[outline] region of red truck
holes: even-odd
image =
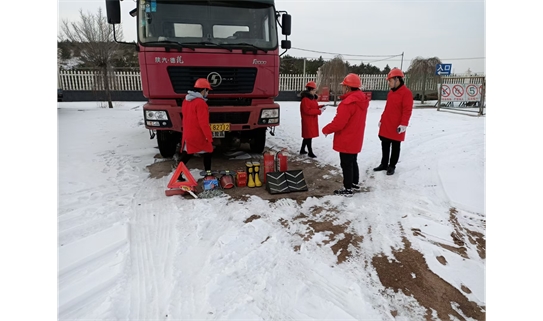
[[[273,0],[214,1],[136,0],[136,7],[129,14],[137,19],[137,46],[143,94],[149,100],[143,107],[145,127],[150,130],[151,138],[157,137],[159,150],[162,156],[168,158],[173,157],[182,134],[182,102],[188,90],[192,90],[197,78],[207,78],[213,89],[208,96],[210,125],[215,139],[221,143],[248,142],[252,152],[262,153],[265,147],[267,130],[273,135],[280,122],[280,106],[274,100],[279,94],[279,57],[292,47],[288,37],[291,31],[291,16],[283,11],[277,11]],[[107,23],[112,24],[115,38],[115,24],[121,23],[120,0],[106,0]],[[280,42],[283,53],[279,54],[278,25],[286,38]]]

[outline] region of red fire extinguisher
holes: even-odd
[[[264,163],[264,170],[263,174],[264,180],[264,184],[266,181],[266,177],[268,172],[274,172],[275,170],[275,160],[274,153],[270,151],[268,151],[264,153],[263,161]]]
[[[284,149],[282,150],[276,154],[276,171],[283,172],[287,171],[287,157],[285,153],[286,149]]]

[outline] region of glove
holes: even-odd
[[[381,123],[379,120],[378,125],[379,128],[381,124]]]
[[[404,133],[406,130],[407,126],[401,125],[400,124],[397,128],[398,135],[399,134]]]

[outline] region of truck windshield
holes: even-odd
[[[277,48],[277,32],[275,22],[275,13],[273,5],[248,1],[192,1],[138,0],[138,38],[143,45],[160,46],[162,42],[184,44],[188,47],[211,47],[209,44],[226,45],[230,48],[253,46],[268,50]]]

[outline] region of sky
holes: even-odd
[[[285,11],[292,15],[292,33],[289,37],[293,48],[286,53],[292,56],[313,59],[322,55],[324,59],[331,59],[337,54],[341,54],[352,64],[369,63],[382,69],[387,65],[407,70],[412,59],[419,57],[427,58],[438,57],[445,63],[452,64],[453,72],[464,73],[469,69],[473,72],[486,72],[486,17],[485,2],[481,0],[383,1],[308,1],[276,0],[276,10]],[[79,21],[79,10],[95,13],[101,7],[105,15],[105,0],[58,0],[58,20]],[[135,1],[121,1],[123,34],[126,41],[132,41],[136,39],[135,19],[127,13],[135,7]],[[285,38],[280,34],[280,40]]]
[[[390,311],[398,311],[397,320],[421,320],[421,311],[408,295],[395,293],[383,285],[373,264],[365,265],[379,255],[391,256],[393,249],[405,248],[404,238],[423,256],[430,270],[479,306],[486,306],[485,279],[486,260],[468,240],[468,230],[486,235],[485,180],[485,118],[428,109],[415,109],[411,117],[395,175],[370,171],[380,162],[381,152],[377,124],[385,106],[385,101],[372,101],[368,111],[363,149],[358,158],[362,185],[370,189],[369,193],[358,193],[350,199],[339,196],[310,197],[299,203],[285,195],[276,202],[264,201],[246,188],[247,202],[221,198],[193,200],[163,195],[174,171],[161,178],[150,177],[147,167],[161,161],[156,158],[156,140],[150,140],[142,118],[142,102],[120,102],[111,110],[96,102],[58,102],[58,241],[59,319],[127,320],[188,319],[254,320],[297,319],[390,320]],[[301,143],[299,102],[281,102],[281,124],[266,143],[271,149],[287,148],[289,159],[297,158],[308,166],[333,166],[332,170],[322,169],[323,177],[340,172],[338,153],[332,150],[333,135],[313,138],[313,150],[318,157],[314,163],[306,156],[296,155]],[[360,236],[359,251],[351,247],[351,261],[338,263],[333,248],[348,233]],[[299,218],[301,213],[322,224],[346,225],[343,234],[332,235],[331,230],[310,232],[316,226]],[[453,233],[467,244],[465,257],[438,245],[455,247]],[[334,118],[336,109],[329,106],[318,119],[320,129]],[[203,168],[201,161],[190,161],[187,166],[195,178]],[[415,268],[408,279],[431,280]],[[458,211],[456,222],[449,219],[451,206]],[[246,222],[254,214],[261,218]],[[437,257],[443,257],[447,263],[439,263]]]

